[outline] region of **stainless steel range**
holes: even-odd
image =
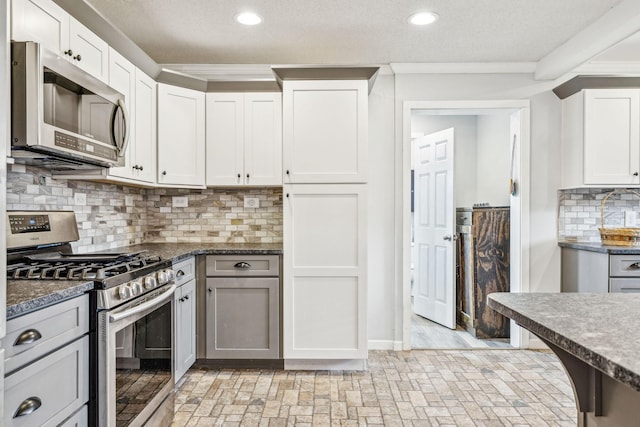
[[[90,416],[89,424],[101,427],[118,427],[150,425],[169,425],[173,416],[174,396],[174,307],[175,275],[169,261],[143,251],[119,253],[108,252],[85,254],[74,254],[69,243],[79,239],[74,211],[8,211],[7,216],[8,279],[37,280],[89,280],[95,282],[92,303],[95,308],[92,324],[92,347],[90,365],[92,369]]]

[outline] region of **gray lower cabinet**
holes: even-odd
[[[620,292],[640,292],[640,255],[634,254],[613,254],[563,247],[561,252],[562,256],[562,267],[561,286],[562,292],[586,292],[597,293]]]
[[[83,295],[7,321],[7,336],[1,340],[5,350],[7,373],[5,379],[3,425],[7,427],[58,426],[88,426],[86,406],[89,399],[89,342],[88,295]]]
[[[280,355],[280,293],[279,256],[234,256],[207,256],[206,298],[206,355],[207,359],[278,359]],[[210,277],[217,274],[221,277]]]
[[[175,349],[175,381],[177,382],[195,362],[196,358],[196,289],[195,258],[192,257],[173,264],[173,268],[176,274],[175,282],[177,287],[175,297],[175,340],[176,344]]]

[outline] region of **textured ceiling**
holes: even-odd
[[[383,64],[393,62],[536,62],[596,20],[622,0],[304,0],[85,0],[137,44],[158,63],[172,64]],[[407,24],[408,15],[418,10],[431,10],[441,15],[439,21],[429,27],[414,27]],[[234,22],[233,17],[243,10],[253,10],[264,18],[263,24],[255,27],[245,27]]]

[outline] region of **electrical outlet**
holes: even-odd
[[[259,208],[259,200],[258,198],[246,197],[244,199],[244,207],[247,208]]]
[[[186,196],[173,196],[172,199],[172,206],[175,207],[188,207],[188,197]]]

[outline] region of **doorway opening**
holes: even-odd
[[[528,101],[406,102],[404,108],[404,175],[407,179],[403,217],[404,282],[403,348],[500,348],[527,347],[526,335],[514,324],[486,307],[486,293],[497,291],[528,292],[527,268],[528,216],[528,188],[520,183],[527,182],[529,119]],[[474,231],[484,231],[483,242],[492,238],[491,249],[478,243]],[[490,249],[493,265],[487,266],[487,259],[482,258]],[[463,222],[474,217],[479,227]],[[474,242],[488,251],[474,251]]]

